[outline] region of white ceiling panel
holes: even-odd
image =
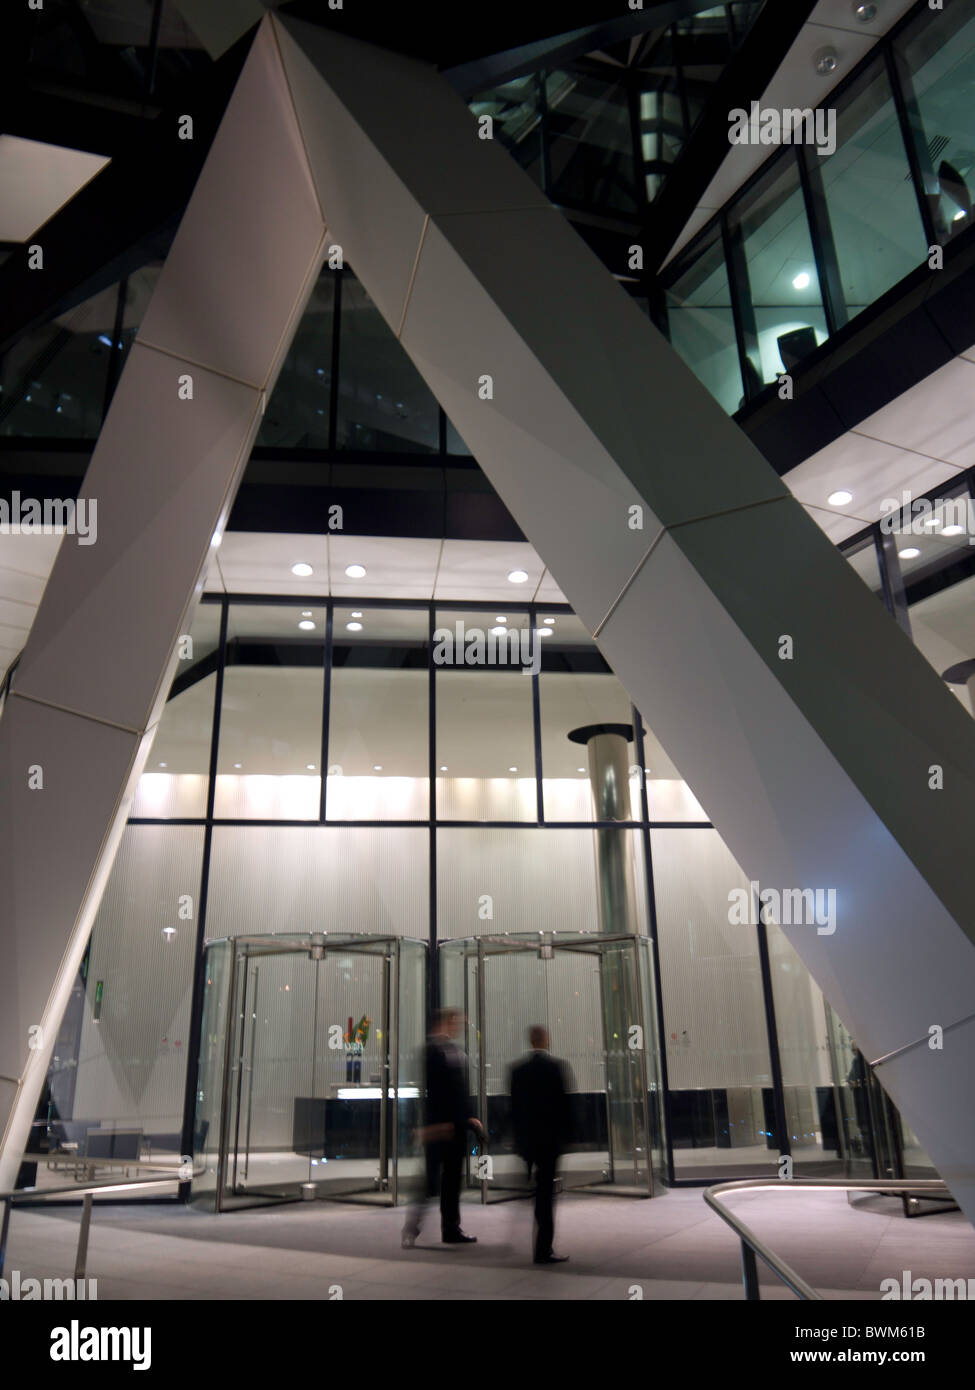
[[[957,479],[958,470],[923,454],[863,435],[858,430],[846,433],[790,471],[784,479],[798,500],[820,512],[829,512],[839,518],[856,518],[859,522],[848,534],[880,519],[883,499],[898,498],[904,490],[918,495],[948,479]],[[828,497],[842,488],[852,493],[853,501],[843,506],[829,506]],[[840,537],[828,531],[832,540]]]
[[[903,393],[895,400],[857,425],[856,433],[913,450],[961,469],[975,466],[975,431],[973,427],[972,402],[975,398],[975,362],[959,356]]]
[[[336,597],[377,597],[431,599],[433,593],[441,547],[440,540],[419,538],[342,536],[333,534],[329,540],[330,581],[332,595]],[[345,574],[349,565],[360,565],[366,569],[366,575],[358,578]]]
[[[103,156],[4,134],[0,136],[0,241],[25,242],[86,184],[111,161]]]
[[[863,529],[867,523],[859,517],[841,514],[831,510],[804,505],[806,511],[834,544],[839,544]]]
[[[320,535],[242,532],[226,532],[214,554],[224,586],[228,592],[244,592],[274,594],[328,594],[328,537]],[[295,576],[291,567],[297,563],[311,565],[311,576]]]
[[[435,594],[441,600],[530,601],[537,590],[544,571],[544,566],[533,548],[525,542],[502,542],[445,540]],[[507,574],[518,570],[524,571],[528,577],[524,583],[511,583]]]

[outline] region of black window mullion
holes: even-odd
[[[342,300],[342,289],[344,270],[335,270],[334,277],[333,310],[331,356],[331,371],[329,413],[329,449],[333,452],[337,447],[337,424],[339,393],[340,335]]]
[[[888,40],[883,46],[887,75],[906,152],[912,181],[928,247],[942,243],[935,225],[931,201],[926,188],[926,179],[933,189],[938,181],[931,165],[922,122],[911,79],[905,65],[897,61],[892,44]]]
[[[720,224],[737,346],[745,400],[753,398],[762,387],[761,374],[756,362],[760,362],[757,327],[752,301],[746,261],[740,227],[731,225],[727,215],[722,213]],[[755,376],[759,384],[755,385]]]
[[[536,811],[538,824],[544,823],[543,773],[540,698],[540,674],[532,670],[531,674],[532,690],[534,760],[536,787]],[[529,611],[529,622],[533,645],[530,649],[538,653],[539,658],[538,665],[541,669],[542,644],[538,627],[537,610],[533,605]]]
[[[668,1183],[673,1185],[675,1177],[672,1137],[673,1132],[664,1015],[653,862],[644,742],[644,725],[639,711],[631,704],[635,753],[640,770],[642,827],[641,837],[643,841],[648,920],[648,934],[654,973],[654,1009],[660,1069],[664,1131],[664,1151]]]
[[[333,659],[332,647],[333,639],[334,603],[329,599],[326,606],[326,624],[323,660],[324,668],[324,682],[322,708],[320,773],[320,800],[319,819],[321,823],[325,823],[327,815],[327,773],[328,767]]]
[[[796,149],[800,183],[819,281],[828,333],[830,337],[849,321],[838,258],[818,155],[808,146],[800,145]]]
[[[229,601],[225,595],[222,600],[212,722],[206,811],[194,957],[187,1066],[184,1082],[184,1107],[180,1154],[191,1155],[195,1152],[195,1121],[204,997],[205,939],[216,786],[229,607]],[[180,1183],[180,1197],[184,1202],[190,1199],[190,1183]]]
[[[756,930],[772,1083],[774,1112],[777,1133],[777,1143],[780,1156],[792,1156],[785,1105],[783,1080],[774,1002],[773,980],[763,908],[760,904]]]

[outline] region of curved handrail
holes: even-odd
[[[873,1191],[885,1193],[910,1193],[951,1194],[943,1180],[920,1179],[876,1180],[853,1181],[846,1179],[789,1179],[768,1178],[729,1181],[704,1189],[704,1200],[739,1236],[742,1248],[743,1279],[746,1300],[757,1301],[760,1297],[755,1256],[759,1257],[800,1299],[822,1301],[822,1296],[764,1243],[738,1218],[725,1208],[719,1199],[723,1194],[735,1191],[756,1190],[781,1191],[793,1189],[818,1190]]]

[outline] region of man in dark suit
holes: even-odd
[[[426,1049],[426,1125],[420,1132],[426,1149],[426,1195],[410,1210],[402,1235],[403,1248],[413,1248],[420,1231],[426,1200],[440,1195],[442,1242],[448,1244],[476,1243],[476,1239],[461,1230],[459,1205],[462,1170],[466,1149],[466,1132],[469,1127],[480,1135],[483,1131],[479,1120],[469,1114],[466,1055],[454,1042],[464,1025],[460,1010],[448,1008],[437,1011]]]
[[[510,1080],[511,1111],[516,1149],[535,1176],[535,1262],[547,1264],[564,1262],[568,1257],[555,1255],[553,1251],[554,1221],[554,1184],[558,1159],[567,1147],[571,1137],[569,1090],[572,1083],[568,1067],[549,1053],[550,1040],[546,1029],[537,1025],[529,1028],[530,1055],[513,1067]]]

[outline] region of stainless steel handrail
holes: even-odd
[[[746,1301],[759,1301],[760,1295],[756,1255],[801,1299],[822,1301],[822,1296],[805,1281],[783,1260],[772,1252],[741,1220],[734,1216],[718,1201],[721,1195],[735,1191],[756,1190],[779,1191],[799,1189],[820,1190],[871,1191],[885,1193],[927,1193],[933,1195],[951,1195],[947,1186],[942,1180],[917,1179],[852,1181],[845,1179],[770,1179],[739,1180],[720,1183],[706,1189],[703,1194],[705,1202],[737,1233],[741,1242],[742,1271]]]
[[[181,1167],[174,1167],[168,1176],[127,1179],[115,1182],[48,1188],[33,1187],[0,1193],[0,1203],[4,1211],[0,1223],[0,1278],[4,1272],[7,1240],[11,1210],[15,1203],[66,1195],[83,1199],[83,1205],[74,1275],[75,1279],[83,1279],[85,1274],[93,1195],[100,1193],[124,1192],[137,1188],[164,1187],[187,1180]]]

